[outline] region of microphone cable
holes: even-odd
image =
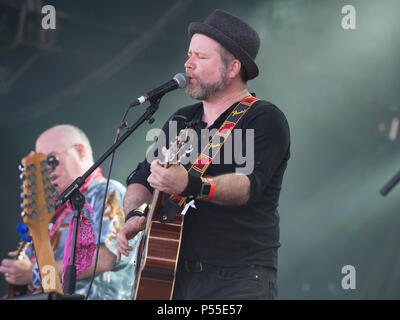
[[[84,300],[88,300],[92,286],[94,280],[96,276],[96,271],[97,267],[98,259],[100,244],[102,230],[102,226],[105,208],[108,191],[109,183],[113,164],[115,155],[115,149],[112,154],[107,177],[106,184],[103,201],[102,205],[102,209],[99,224],[99,230],[97,242],[96,247],[96,252],[94,268],[92,273],[91,280]],[[123,117],[121,121],[121,125],[119,126],[117,130],[115,139],[114,144],[118,141],[121,131],[122,130],[128,128],[128,125],[126,121],[126,118],[130,110],[134,106],[131,104],[126,110]]]
[[[151,104],[156,101],[159,102],[164,94],[165,93],[163,89],[168,88],[165,90],[171,91],[170,89],[171,85],[170,85],[171,81],[172,81],[177,84],[177,88],[185,88],[188,83],[188,79],[186,75],[182,73],[177,73],[173,79],[167,83],[169,86],[164,85],[152,91],[147,95],[143,101],[140,100],[143,96],[131,103],[124,113],[120,126],[117,130],[115,139],[114,144],[118,141],[121,131],[121,130],[129,128],[126,119],[129,111],[134,107],[148,100]],[[101,215],[99,223],[99,231],[96,248],[96,254],[94,267],[90,283],[85,298],[86,301],[89,296],[96,273],[100,244],[101,235],[103,219],[110,178],[115,154],[115,149],[112,153],[106,184],[103,202]],[[155,120],[150,117],[149,122],[151,123]]]

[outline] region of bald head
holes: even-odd
[[[58,186],[57,188],[60,193],[73,182],[78,177],[84,174],[93,164],[92,148],[88,139],[84,132],[75,126],[63,124],[55,126],[43,132],[38,138],[36,142],[36,152],[55,156],[58,160],[59,163],[54,172],[57,177],[54,181]]]
[[[49,139],[56,145],[63,148],[68,148],[73,145],[80,144],[84,146],[86,150],[86,155],[88,159],[93,161],[93,155],[91,146],[89,141],[86,135],[82,130],[75,126],[66,124],[62,124],[53,127],[43,132],[38,138],[36,142],[36,150],[45,139],[47,143]]]

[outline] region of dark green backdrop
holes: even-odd
[[[16,35],[18,10],[0,1],[0,17],[8,16],[0,22],[0,120],[1,172],[0,194],[1,208],[0,259],[19,244],[16,226],[20,221],[18,163],[33,147],[36,137],[44,130],[56,124],[71,123],[84,129],[90,138],[96,159],[113,143],[116,129],[126,108],[133,99],[183,71],[188,43],[187,26],[192,21],[201,21],[216,8],[224,9],[245,19],[259,31],[262,42],[257,61],[261,72],[259,77],[249,82],[249,89],[280,107],[288,118],[291,130],[292,154],[284,180],[279,207],[282,245],[279,251],[279,299],[398,299],[400,295],[400,196],[400,187],[396,188],[386,197],[379,196],[379,190],[400,167],[399,139],[389,140],[389,132],[393,119],[400,116],[399,71],[400,41],[398,15],[400,4],[397,0],[314,1],[310,0],[194,1],[167,0],[163,1],[65,1],[46,1],[56,7],[58,19],[57,29],[46,34],[54,37],[54,42],[44,46],[39,42],[40,14],[29,13],[23,41],[13,46]],[[180,89],[164,97],[154,125],[145,124],[127,140],[117,153],[112,178],[122,181],[143,157],[149,143],[145,138],[149,129],[158,128],[177,107],[192,103]],[[348,3],[356,8],[356,30],[343,30],[341,23],[343,16],[341,9]],[[341,286],[344,265],[353,265],[356,269],[356,290],[344,290]],[[129,124],[133,122],[142,111],[138,109],[129,115]],[[6,293],[7,284],[1,276],[0,293]],[[101,167],[107,171],[108,162]]]

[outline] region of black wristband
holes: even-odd
[[[144,213],[138,210],[138,209],[134,209],[128,213],[125,219],[125,223],[131,218],[134,216],[145,216],[146,218],[147,214],[148,213]]]
[[[202,180],[200,176],[194,175],[193,175],[189,173],[188,176],[188,183],[185,189],[180,195],[180,196],[187,197],[198,197],[196,196],[200,193],[202,186]]]

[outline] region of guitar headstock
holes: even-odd
[[[32,232],[45,228],[46,230],[54,212],[53,196],[55,189],[51,183],[50,174],[48,167],[47,156],[44,154],[32,152],[21,160],[21,165],[19,168],[21,172],[20,177],[22,181],[22,191],[21,195],[22,201],[21,205],[22,211],[21,215],[25,224],[29,227]]]
[[[180,131],[175,142],[171,143],[169,148],[165,157],[165,161],[167,165],[174,164],[178,164],[182,163],[184,158],[188,157],[193,150],[193,144],[192,144],[194,132],[193,128],[185,128]]]

